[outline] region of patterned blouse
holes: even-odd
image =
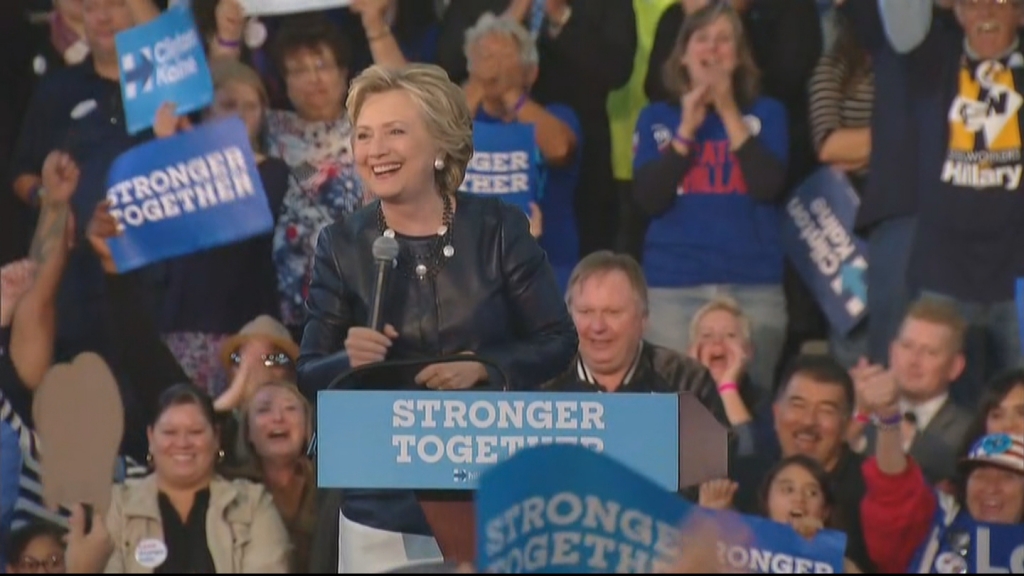
[[[363,204],[363,186],[356,173],[351,147],[352,126],[347,119],[325,122],[307,122],[291,111],[271,111],[267,117],[268,153],[284,160],[291,170],[292,174],[276,226],[273,242],[273,258],[277,272],[279,291],[281,295],[281,317],[285,325],[295,329],[304,323],[304,303],[307,293],[316,243],[320,230],[339,217],[357,210]]]

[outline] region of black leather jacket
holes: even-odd
[[[468,352],[493,360],[508,374],[510,389],[534,390],[566,369],[577,351],[577,335],[545,253],[529,233],[528,220],[520,209],[502,203],[499,199],[458,195],[452,227],[452,244],[456,251],[433,280],[413,279],[392,270],[384,298],[383,320],[393,325],[400,335],[389,352],[388,360],[418,359]],[[379,234],[375,202],[324,229],[319,236],[307,302],[308,315],[297,365],[300,387],[311,400],[350,366],[343,345],[349,327],[367,325],[375,279],[375,267],[370,247]],[[491,384],[500,384],[498,375],[491,371]],[[402,379],[415,388],[410,374]],[[400,245],[411,241],[399,237]]]

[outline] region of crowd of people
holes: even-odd
[[[1024,525],[1024,346],[1013,286],[1024,274],[1023,140],[1022,0],[360,0],[315,12],[254,18],[239,0],[187,1],[205,46],[215,95],[209,108],[186,116],[164,105],[147,131],[126,131],[115,36],[177,7],[158,0],[37,0],[5,3],[21,37],[5,63],[0,179],[4,240],[0,273],[0,565],[8,572],[381,572],[442,556],[421,502],[411,490],[321,490],[307,447],[313,435],[317,393],[329,387],[374,386],[376,377],[405,383],[409,389],[692,394],[729,430],[729,474],[681,493],[703,506],[765,516],[811,538],[825,527],[846,533],[849,572],[966,571],[969,553],[961,537],[980,523]],[[117,157],[137,145],[234,115],[245,123],[275,225],[261,236],[119,273],[108,242],[124,232],[106,198],[106,174]],[[75,408],[33,399],[53,365],[69,361],[93,351],[110,366],[124,405],[124,425],[110,506],[93,520],[87,506],[50,507],[44,495],[44,445],[92,439],[40,435],[42,415]],[[867,316],[851,331],[832,326],[786,255],[782,238],[786,202],[809,175],[824,166],[843,174],[860,198],[854,230],[868,245]],[[474,126],[531,125],[541,174],[528,209],[460,190],[474,154]],[[373,326],[376,239],[399,241],[379,326]],[[338,385],[346,371],[396,359],[401,366]]]

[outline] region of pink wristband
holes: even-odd
[[[685,147],[688,151],[692,151],[696,148],[697,144],[696,140],[685,138],[676,133],[673,137],[672,141],[680,145]]]
[[[858,412],[855,416],[856,421],[862,424],[867,424],[871,423],[871,417],[863,412]]]
[[[723,383],[718,386],[718,392],[721,394],[731,391],[738,391],[738,385],[731,382],[726,382],[728,383]]]

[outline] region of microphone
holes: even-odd
[[[381,320],[381,308],[387,275],[393,266],[393,262],[399,253],[399,244],[393,237],[381,236],[372,243],[372,252],[376,265],[376,280],[371,303],[371,312],[369,328],[378,331],[383,330],[383,324]]]

